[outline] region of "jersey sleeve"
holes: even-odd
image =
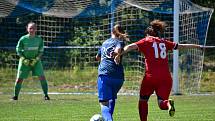
[[[25,56],[23,54],[24,50],[23,39],[25,38],[21,37],[18,42],[16,47],[16,51],[18,56]]]
[[[39,45],[38,52],[39,56],[43,54],[44,50],[44,43],[41,37],[40,39],[41,41]]]
[[[123,48],[125,45],[123,41],[118,41],[116,45],[116,48]]]
[[[177,44],[174,42],[168,41],[170,40],[165,40],[166,46],[168,50],[178,49],[177,48]]]
[[[138,50],[140,51],[143,51],[144,49],[145,41],[144,40],[146,39],[142,39],[134,43],[138,46]]]

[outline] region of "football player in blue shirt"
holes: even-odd
[[[113,119],[112,115],[113,115],[115,104],[115,99],[116,101],[118,91],[120,90],[123,84],[124,80],[124,71],[122,63],[116,64],[114,60],[115,54],[121,54],[122,50],[125,45],[125,40],[128,40],[127,36],[120,25],[115,25],[113,29],[111,34],[111,38],[110,38],[103,42],[103,43],[96,56],[96,60],[100,60],[100,64],[98,68],[98,78],[97,82],[98,90],[98,96],[101,107],[101,114],[105,121],[112,121]]]

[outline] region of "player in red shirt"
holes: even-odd
[[[147,36],[137,42],[131,44],[124,47],[124,52],[121,53],[124,54],[128,52],[129,51],[139,49],[137,50],[145,55],[145,75],[142,81],[141,88],[140,87],[139,108],[139,113],[141,121],[147,121],[148,109],[148,101],[150,96],[155,92],[157,96],[158,102],[158,104],[161,110],[169,110],[169,114],[170,116],[174,116],[175,110],[174,105],[174,101],[170,99],[169,98],[170,93],[172,88],[172,79],[168,64],[168,51],[172,51],[173,49],[188,48],[199,48],[203,47],[201,45],[189,44],[178,44],[159,37],[159,33],[162,33],[165,29],[166,23],[159,20],[155,20],[150,23],[150,26],[146,29],[145,33]],[[120,55],[117,55],[115,58],[116,64],[120,59]]]

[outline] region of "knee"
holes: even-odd
[[[150,97],[150,96],[145,95],[143,96],[140,95],[139,100],[140,101],[144,101],[148,102],[148,101]]]
[[[157,101],[158,99],[158,105],[161,110],[167,110],[168,108],[168,100],[164,100],[163,98],[158,97]]]
[[[101,106],[109,106],[109,101],[99,101]]]
[[[164,100],[161,96],[157,96],[157,101],[159,106],[160,104],[163,100]]]
[[[39,80],[46,80],[45,76],[41,76],[40,75]]]
[[[19,78],[17,80],[16,78],[16,83],[22,83],[23,81],[23,79]]]

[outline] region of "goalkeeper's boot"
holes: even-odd
[[[18,96],[14,96],[10,99],[13,100],[18,100]]]
[[[174,101],[170,99],[169,100],[170,107],[169,110],[169,114],[172,118],[174,116],[175,112]]]
[[[49,96],[48,95],[43,98],[46,100],[50,100]]]

